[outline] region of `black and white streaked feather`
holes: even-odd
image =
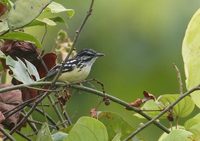
[[[58,80],[72,82],[78,82],[83,80],[86,79],[90,72],[90,70],[92,66],[95,61],[99,56],[103,56],[103,54],[102,53],[98,53],[91,49],[83,49],[73,58],[68,60],[64,65],[61,75],[58,79]],[[60,68],[63,65],[59,64],[55,66],[48,72],[48,73],[46,77],[47,79],[50,77],[55,76],[58,72]]]

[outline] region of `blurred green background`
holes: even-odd
[[[180,69],[184,80],[184,72],[181,51],[182,42],[187,25],[191,17],[200,6],[200,0],[195,0],[191,1],[185,0],[152,0],[148,1],[140,0],[95,0],[94,10],[83,31],[77,43],[76,48],[79,50],[83,48],[92,48],[106,54],[104,58],[99,59],[94,66],[90,76],[90,78],[95,78],[104,83],[107,94],[108,93],[118,97],[128,102],[134,101],[137,97],[143,97],[142,91],[146,90],[156,95],[171,93],[179,93],[179,88],[175,71],[172,64],[175,63]],[[97,105],[100,100],[101,99],[94,96],[82,94],[80,93],[73,94],[71,101],[66,105],[70,115],[74,122],[80,116],[89,114],[90,109]],[[71,1],[67,0],[55,0],[63,4],[68,8],[71,8],[75,10],[75,14],[73,18],[68,21],[68,26],[67,31],[71,38],[73,38],[75,31],[80,25],[84,17],[89,6],[90,0],[83,0],[85,1],[75,0]],[[105,110],[114,111],[124,116],[128,121],[133,123],[138,128],[139,123],[145,121],[136,118],[131,115],[133,113],[125,111],[123,108],[111,102],[111,105],[106,107],[102,105],[99,110]],[[48,27],[48,32],[44,42],[45,48],[53,47],[55,43],[56,34],[60,28],[66,29],[61,24],[60,27]],[[156,141],[162,132],[156,127],[153,125],[140,133],[144,136],[144,140],[151,141]],[[44,29],[37,27],[34,31],[37,36],[42,36]],[[101,89],[97,86],[100,91]]]

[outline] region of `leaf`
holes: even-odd
[[[57,13],[66,12],[69,17],[71,18],[74,14],[75,13],[73,9],[67,9],[62,5],[56,2],[53,2],[49,4],[45,10],[50,12],[53,13]]]
[[[109,112],[101,112],[98,114],[98,118],[106,127],[108,132],[109,138],[110,140],[114,138],[119,138],[121,137],[123,139],[129,135],[134,129],[131,125],[127,122],[119,115],[115,113]],[[120,137],[119,135],[120,133]]]
[[[14,5],[10,11],[10,13],[8,15],[8,24],[10,29],[13,30],[24,26],[28,24],[33,21],[36,17],[38,17],[43,10],[52,0],[24,0],[17,0],[14,4]]]
[[[24,41],[28,41],[35,44],[38,48],[42,48],[42,46],[40,42],[33,36],[29,34],[21,32],[10,32],[2,36],[0,36],[0,39],[16,40]]]
[[[105,126],[99,121],[93,118],[87,117],[81,117],[76,123],[69,133],[68,137],[64,140],[67,141],[108,141],[108,134]]]
[[[191,118],[185,122],[184,126],[186,129],[194,134],[194,139],[199,139],[200,137],[200,114],[197,114],[195,117]]]
[[[6,20],[2,20],[0,23],[0,35],[1,35],[7,31],[9,30],[8,24]]]
[[[60,131],[52,135],[52,137],[53,141],[64,141],[67,137],[69,135],[63,132],[60,132]]]
[[[192,135],[194,135],[190,132],[182,129],[174,129],[176,130],[172,130],[169,134],[166,134],[166,133],[162,135],[159,139],[159,141],[192,141]]]
[[[184,64],[186,79],[186,85],[188,90],[200,84],[200,63],[199,58],[200,54],[200,50],[199,48],[200,44],[199,39],[200,41],[200,30],[199,26],[200,20],[200,8],[193,16],[189,23],[189,24],[186,31],[182,46],[182,53]],[[191,93],[191,95],[192,99],[196,105],[200,108],[200,92],[198,91]]]
[[[121,136],[121,133],[119,131],[119,134],[118,132],[112,140],[113,141],[122,141],[120,140]]]
[[[50,131],[47,123],[44,123],[41,128],[37,136],[37,137],[36,141],[53,141],[53,139],[52,139]]]
[[[185,122],[184,126],[187,130],[188,129],[197,124],[200,123],[200,114],[197,114],[197,115],[192,118],[191,118]]]
[[[40,77],[36,68],[33,64],[26,60],[25,60],[27,68],[27,70],[29,74],[34,76],[36,79],[37,80],[41,79],[40,78]]]
[[[183,117],[185,117],[189,115],[193,110],[195,106],[194,103],[188,95],[187,97],[186,97],[176,104],[173,108],[173,112],[174,116]],[[160,103],[161,102],[162,105],[160,105],[164,107],[162,108],[164,108],[177,100],[180,95],[181,94],[164,94],[166,95],[162,95],[157,99]]]
[[[47,25],[50,26],[54,26],[58,24],[56,23],[64,23],[66,22],[62,19],[64,18],[58,17],[54,17],[56,18],[51,18],[37,19],[32,22],[25,27],[38,26],[43,26]]]
[[[6,57],[6,56],[0,49],[0,57],[1,59],[5,59]]]
[[[37,79],[39,75],[38,76],[37,70],[34,72],[35,69],[33,65],[30,63],[26,66],[20,59],[16,59],[18,60],[16,61],[9,56],[7,56],[6,59],[6,65],[8,65],[10,69],[11,69],[13,73],[13,77],[19,81],[25,84],[29,84],[35,82],[30,76],[33,75],[37,78],[35,79]]]

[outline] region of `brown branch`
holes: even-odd
[[[199,85],[195,87],[181,95],[178,98],[174,103],[172,103],[161,112],[156,116],[144,124],[128,136],[124,141],[127,141],[134,137],[136,135],[151,124],[153,123],[163,115],[171,109],[177,104],[184,98],[193,92],[196,91],[200,90],[200,85]]]
[[[98,95],[99,96],[104,97],[106,96],[110,100],[129,109],[135,112],[136,112],[144,117],[149,120],[152,120],[152,118],[139,109],[129,105],[130,104],[120,99],[110,95],[106,93],[101,92],[91,88],[83,86],[76,85],[72,85],[71,87],[76,89],[88,92],[92,94]],[[160,123],[156,121],[153,121],[154,124],[165,132],[167,133],[171,132],[167,129],[169,128],[167,128]]]

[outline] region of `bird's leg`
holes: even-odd
[[[109,98],[106,96],[104,84],[98,80],[94,78],[90,79],[89,79],[81,81],[81,83],[84,83],[95,82],[101,86],[103,94],[104,94],[103,101],[105,104],[105,105],[109,105],[110,103]]]

